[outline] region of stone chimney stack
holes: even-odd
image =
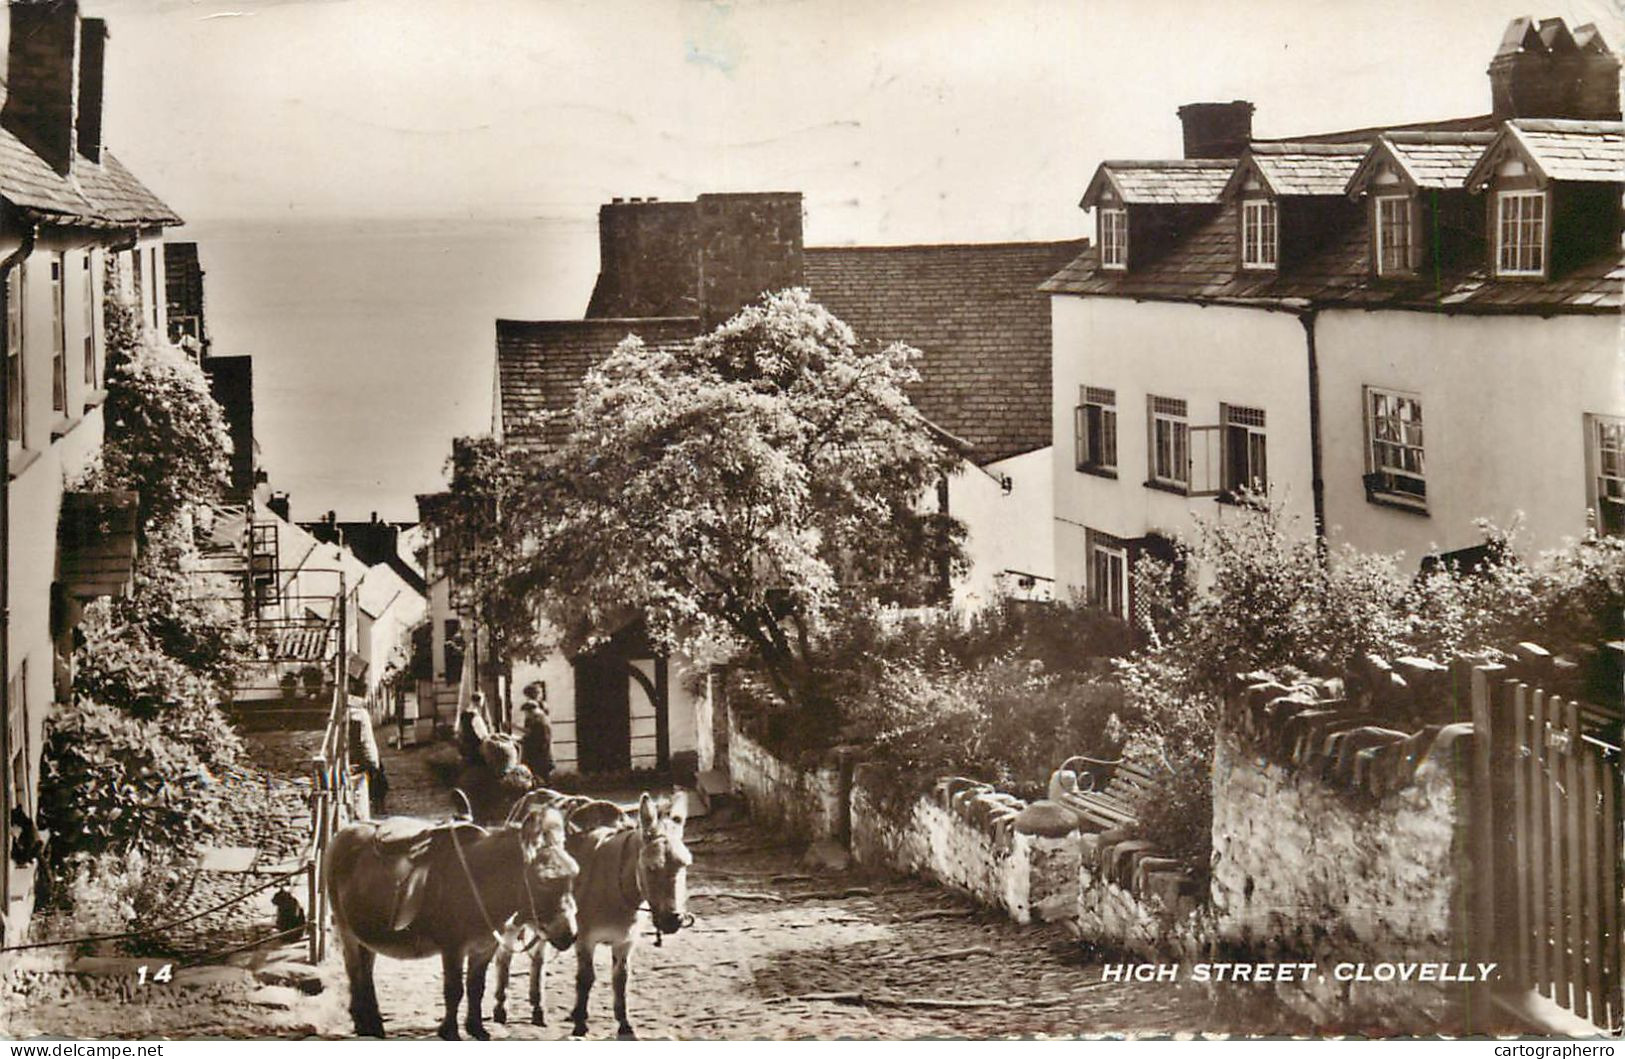
[[[0,113],[0,123],[62,176],[69,174],[74,147],[75,104],[79,22],[77,0],[39,0],[10,4],[10,31],[7,72],[7,95]]]
[[[1570,32],[1562,18],[1548,18],[1537,23],[1530,17],[1512,19],[1487,70],[1491,79],[1493,114],[1499,120],[1514,118],[1561,118],[1591,120],[1618,120],[1621,114],[1619,82],[1621,62],[1593,24],[1587,23]]]
[[[762,192],[754,193],[701,194],[696,201],[701,315],[703,324],[709,328],[726,320],[765,293],[805,284],[802,195],[798,192]]]
[[[1209,158],[1238,158],[1252,138],[1252,118],[1255,108],[1250,101],[1236,100],[1229,102],[1194,102],[1179,107],[1177,113],[1183,127],[1184,157],[1188,159]]]
[[[700,194],[695,201],[660,201],[655,198],[615,199],[599,208],[600,272],[586,315],[588,319],[631,317],[699,317],[708,328],[726,319],[766,292],[804,284],[802,201],[800,192]]]
[[[103,144],[103,116],[105,61],[108,32],[105,20],[88,18],[81,21],[76,138],[77,152],[92,163],[100,164]]]

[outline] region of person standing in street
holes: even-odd
[[[554,763],[551,750],[552,732],[550,718],[545,704],[542,700],[543,684],[533,681],[523,688],[524,701],[520,707],[523,726],[522,747],[522,760],[541,784],[545,786],[550,783]]]

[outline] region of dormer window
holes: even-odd
[[[1390,195],[1375,197],[1376,241],[1376,264],[1378,275],[1404,274],[1413,271],[1412,200],[1409,195]]]
[[[1242,268],[1247,269],[1268,270],[1277,268],[1278,227],[1275,201],[1268,199],[1245,200],[1242,205]]]
[[[1546,211],[1546,196],[1544,191],[1505,191],[1498,193],[1497,218],[1496,273],[1503,276],[1543,276],[1545,271]]]
[[[1128,217],[1126,209],[1102,207],[1099,211],[1099,241],[1101,249],[1101,266],[1106,269],[1123,270],[1127,268]]]

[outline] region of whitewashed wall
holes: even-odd
[[[1482,543],[1472,520],[1484,516],[1504,527],[1522,512],[1521,548],[1547,549],[1584,532],[1587,500],[1584,413],[1625,416],[1625,363],[1618,316],[1517,317],[1328,311],[1317,322],[1329,539],[1368,551],[1405,552],[1409,560]],[[1416,392],[1422,399],[1428,507],[1426,515],[1367,502],[1363,484],[1366,445],[1362,392],[1366,385]]]

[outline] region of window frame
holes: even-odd
[[[1091,529],[1086,531],[1086,580],[1087,596],[1091,605],[1123,620],[1128,620],[1130,603],[1130,562],[1127,541]],[[1116,588],[1117,599],[1114,607],[1110,589]],[[1102,567],[1109,573],[1102,578]]]
[[[1415,233],[1417,219],[1414,196],[1407,193],[1373,195],[1373,216],[1374,260],[1377,276],[1411,275],[1415,273],[1417,253]],[[1384,218],[1385,207],[1399,206],[1399,212],[1403,219],[1403,241],[1395,249],[1402,249],[1403,260],[1397,264],[1387,261],[1384,251],[1389,242],[1383,238],[1388,228]]]
[[[1515,278],[1545,278],[1550,248],[1550,206],[1548,193],[1542,189],[1517,188],[1497,190],[1495,204],[1494,249],[1493,265],[1495,276]],[[1527,244],[1519,238],[1511,247],[1504,241],[1507,231],[1507,207],[1513,201],[1540,203],[1539,230],[1538,239]],[[1507,268],[1504,263],[1509,249],[1516,255],[1529,249],[1538,256],[1536,268]],[[1527,217],[1520,216],[1512,219],[1514,233],[1521,232],[1530,222]]]
[[[1221,479],[1223,488],[1218,495],[1219,499],[1234,502],[1245,489],[1264,496],[1269,493],[1267,431],[1267,412],[1260,406],[1220,403],[1221,450]],[[1245,460],[1248,477],[1245,482],[1239,479],[1236,454],[1232,442],[1238,435],[1245,440],[1240,456]],[[1261,473],[1253,474],[1255,461],[1261,465]]]
[[[1074,409],[1075,445],[1075,471],[1115,478],[1118,470],[1118,416],[1115,389],[1082,385],[1079,389],[1079,401]],[[1091,410],[1096,414],[1101,452],[1094,452],[1089,424]]]
[[[1584,416],[1586,440],[1588,508],[1599,536],[1625,536],[1625,416],[1588,413]],[[1604,441],[1608,433],[1615,433],[1612,446],[1605,446]]]
[[[1102,206],[1098,208],[1097,226],[1101,255],[1101,267],[1108,270],[1127,271],[1129,249],[1128,245],[1129,233],[1127,208]]]
[[[1188,493],[1191,483],[1191,441],[1188,403],[1183,399],[1147,394],[1148,464],[1148,486],[1184,493]],[[1167,453],[1169,474],[1160,474],[1159,465],[1162,445],[1158,427],[1167,424]],[[1175,477],[1174,473],[1182,470],[1183,478]],[[1183,447],[1183,459],[1178,458]],[[1177,405],[1179,412],[1172,410]]]
[[[26,262],[19,262],[6,274],[4,295],[6,318],[6,348],[8,380],[8,444],[20,448],[26,445],[27,391],[26,340]]]
[[[1382,386],[1367,385],[1362,388],[1362,418],[1365,434],[1366,491],[1368,501],[1391,504],[1426,513],[1428,504],[1426,459],[1426,421],[1423,401],[1418,393]],[[1379,422],[1396,424],[1398,437],[1379,437]],[[1403,453],[1416,452],[1417,470],[1403,466]],[[1398,467],[1389,463],[1383,454],[1388,450],[1396,451],[1402,455]],[[1377,408],[1379,398],[1392,403],[1391,409],[1379,418]],[[1401,409],[1407,403],[1418,412],[1413,420],[1405,418]],[[1419,489],[1398,489],[1401,480],[1417,483]],[[1414,443],[1409,439],[1412,428],[1416,434]]]
[[[84,382],[87,389],[93,391],[97,389],[100,381],[99,358],[96,351],[96,307],[93,253],[87,249],[83,256],[81,293],[83,301],[82,313],[84,332],[83,338],[84,352]]]
[[[1240,232],[1241,268],[1248,271],[1276,271],[1279,266],[1279,213],[1275,199],[1260,196],[1241,200]],[[1256,212],[1260,214],[1256,230],[1259,236],[1254,240],[1250,234],[1251,215]],[[1263,260],[1262,253],[1265,247],[1264,231],[1269,231],[1268,260]],[[1260,253],[1257,257],[1250,256],[1250,251],[1256,250]]]
[[[50,262],[52,315],[52,357],[51,364],[52,386],[52,411],[60,417],[66,417],[68,413],[68,378],[66,364],[66,255],[59,251]]]

